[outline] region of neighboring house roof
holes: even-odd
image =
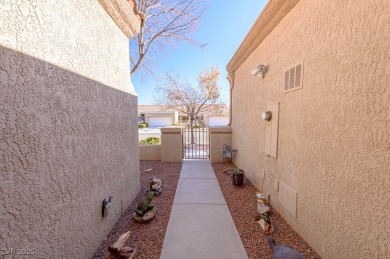
[[[170,113],[176,111],[176,110],[167,106],[163,105],[138,105],[138,114],[153,113],[161,113],[165,112]],[[225,104],[216,104],[215,107],[215,109],[212,109],[210,112],[206,112],[209,113],[214,111],[217,109],[223,109],[228,110],[227,105]],[[186,109],[183,107],[179,107],[183,110]],[[198,114],[201,115],[206,114],[206,113],[202,113]],[[184,114],[179,112],[180,115],[184,115]]]
[[[167,106],[159,105],[138,105],[138,112],[139,114],[146,113],[154,113],[159,112],[157,113],[170,112],[174,112],[175,110],[171,108],[167,108]]]
[[[300,0],[270,0],[259,16],[241,44],[226,67],[228,73],[234,73],[250,55],[263,41],[290,11],[296,4]]]
[[[153,114],[151,115],[156,114],[173,114],[178,112],[176,111],[146,111],[148,112],[143,112],[138,114],[146,114],[150,115]]]
[[[225,108],[221,108],[223,109],[218,109],[217,111],[217,109],[204,114],[205,117],[207,117],[215,115],[226,117],[230,116],[229,115],[229,110]],[[222,111],[222,113],[217,112],[219,111]]]

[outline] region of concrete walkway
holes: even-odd
[[[227,258],[242,259],[248,258],[232,218],[214,172],[210,164],[209,160],[183,160],[183,164],[168,225],[160,258],[165,259],[191,259],[200,258],[204,259],[213,258],[223,259]]]

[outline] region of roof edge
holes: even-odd
[[[293,8],[300,0],[269,0],[268,2],[253,25],[227,65],[226,69],[228,73],[234,73],[253,52],[273,30]]]
[[[121,30],[125,34],[127,38],[131,38],[140,31],[141,26],[144,21],[144,17],[142,13],[139,12],[137,8],[137,4],[135,0],[99,0],[99,2],[105,10]]]

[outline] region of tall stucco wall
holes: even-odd
[[[0,193],[0,249],[33,249],[37,258],[90,258],[115,223],[140,190],[137,121],[137,100],[129,75],[128,40],[97,1],[47,1],[12,1],[0,0]],[[102,217],[102,200],[110,195],[114,197],[107,218]]]
[[[390,92],[390,17],[390,2],[378,0],[364,1],[317,1],[301,0],[241,66],[236,70],[232,107],[233,147],[238,149],[234,163],[244,170],[246,174],[260,190],[264,185],[264,192],[271,194],[271,203],[283,216],[323,258],[390,258],[390,252]],[[278,150],[276,159],[264,154],[266,122],[261,120],[261,112],[265,110],[268,103],[280,102],[279,118]],[[284,71],[304,60],[303,89],[282,94],[284,82]],[[295,218],[281,202],[279,181],[297,192],[297,214]],[[270,68],[263,79],[252,76],[250,72],[260,64],[268,64]],[[262,184],[262,169],[266,174]],[[292,196],[293,192],[287,191]]]

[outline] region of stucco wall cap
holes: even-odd
[[[164,133],[173,133],[171,132],[180,133],[182,130],[183,129],[179,126],[167,126],[169,127],[165,127],[161,128],[161,132]]]
[[[222,133],[222,132],[225,133],[232,133],[232,127],[230,126],[219,126],[217,127],[210,127],[209,129],[211,134],[215,132]]]
[[[127,38],[131,38],[140,31],[141,26],[144,21],[144,15],[138,11],[137,6],[135,0],[99,0],[100,3],[105,10],[110,16],[126,36]]]
[[[291,10],[296,4],[300,0],[269,0],[267,4],[255,22],[246,36],[228,64],[226,68],[228,73],[234,73],[237,69],[263,41],[269,34],[280,22]]]

